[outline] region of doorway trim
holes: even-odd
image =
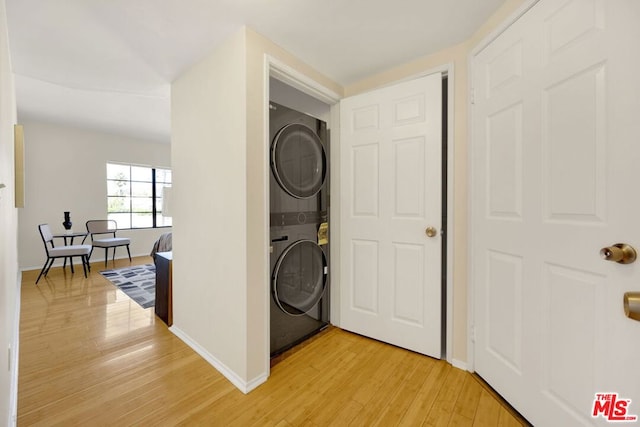
[[[270,76],[294,88],[331,106],[337,103],[342,97],[338,94],[322,85],[283,62],[267,54],[265,55],[266,83]],[[269,95],[268,86],[267,84],[266,95]],[[268,113],[264,116],[268,119]]]
[[[398,83],[437,73],[447,77],[447,148],[446,152],[447,166],[447,185],[445,190],[447,195],[446,266],[445,274],[446,286],[446,296],[442,306],[446,311],[446,319],[443,337],[445,341],[443,348],[442,358],[454,366],[463,369],[467,369],[465,362],[452,359],[453,333],[453,300],[454,242],[455,231],[454,226],[455,211],[454,200],[455,164],[454,154],[455,150],[454,91],[454,63],[450,62],[406,77],[382,86]],[[265,140],[263,146],[263,164],[269,164],[269,112],[268,103],[270,98],[269,89],[269,78],[272,77],[300,91],[329,105],[331,109],[331,145],[339,144],[339,129],[340,121],[339,102],[342,96],[280,60],[268,54],[264,54],[264,62],[263,83],[265,104],[263,110],[263,119]],[[265,289],[269,288],[269,182],[268,169],[266,169],[263,190],[265,203],[263,207],[264,227],[264,240],[266,244],[264,249],[266,270],[263,275],[265,279]],[[330,261],[334,272],[340,270],[340,230],[339,215],[332,215],[331,237],[333,244]],[[270,294],[266,292],[265,305],[265,337],[264,348],[266,372],[270,373],[269,360],[269,302]],[[339,151],[334,149],[331,153],[332,174],[331,193],[335,195],[340,183],[340,175],[332,171],[339,171],[340,166]],[[331,323],[340,326],[339,311],[339,292],[331,292]],[[330,209],[335,212],[339,211],[339,197],[333,196]],[[335,274],[332,277],[332,286],[339,288],[339,275]]]

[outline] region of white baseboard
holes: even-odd
[[[35,270],[40,271],[44,265],[38,265],[36,266],[30,266],[20,267],[18,271],[22,272]],[[132,252],[131,257],[132,259],[138,257],[150,257],[149,253],[133,254]],[[92,257],[94,260],[89,263],[94,264],[102,263],[102,267],[104,267],[104,258],[100,259]],[[116,256],[115,260],[124,259],[128,259],[128,255],[126,253],[123,255]],[[60,267],[63,261],[62,260],[54,262],[54,267]],[[80,262],[76,258],[76,264]],[[108,259],[111,261],[111,258]],[[106,267],[109,268],[109,266]]]
[[[223,363],[203,348],[180,329],[174,326],[173,326],[168,329],[201,356],[241,391],[246,394],[266,381],[268,377],[267,373],[261,375],[249,381],[246,381],[239,376],[232,370],[230,369]]]
[[[456,359],[452,359],[451,362],[452,366],[453,366],[459,369],[467,371],[468,370],[467,365],[467,363]]]

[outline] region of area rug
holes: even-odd
[[[99,271],[103,276],[120,289],[143,308],[153,307],[155,303],[155,267],[152,263],[138,266]]]

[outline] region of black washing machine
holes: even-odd
[[[329,170],[328,133],[325,122],[289,108],[272,102],[270,106],[271,166],[270,190],[271,280],[271,308],[270,313],[271,355],[275,356],[325,328],[329,321],[329,245],[328,241],[329,205]]]

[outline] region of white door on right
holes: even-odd
[[[472,79],[475,96],[472,108],[472,172],[471,271],[475,336],[474,369],[535,426],[606,425],[611,422],[640,422],[640,322],[626,318],[622,304],[625,292],[640,292],[640,260],[627,265],[602,259],[601,248],[624,242],[640,250],[640,0],[541,0],[472,59]]]

